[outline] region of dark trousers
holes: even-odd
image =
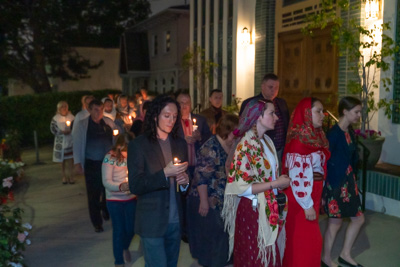
[[[145,263],[145,267],[176,267],[178,262],[180,245],[180,227],[179,223],[169,223],[166,232],[163,237],[154,238],[150,238],[141,236],[141,243],[143,248]]]
[[[101,173],[102,161],[95,161],[87,159],[85,161],[85,167],[84,172],[86,184],[89,212],[91,221],[94,226],[102,226],[102,220],[101,211],[108,213],[106,205],[105,193],[105,189],[102,183],[102,177]]]
[[[124,265],[123,251],[128,250],[134,235],[134,226],[136,206],[136,200],[131,200],[129,201],[107,201],[107,205],[110,215],[112,223],[113,231],[113,250],[115,261],[115,265]]]
[[[181,194],[182,214],[182,237],[183,235],[186,239],[188,234],[187,223],[187,198],[190,188],[190,186],[189,186],[185,194]],[[193,179],[194,174],[195,166],[188,166],[187,172],[188,172],[190,184]]]

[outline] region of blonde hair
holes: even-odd
[[[66,105],[68,110],[69,106],[67,102],[65,101],[59,101],[57,104],[57,111],[56,113],[60,114],[60,108],[64,105]]]

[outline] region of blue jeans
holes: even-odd
[[[176,267],[177,265],[179,254],[181,236],[180,231],[180,227],[179,223],[169,223],[166,232],[163,237],[155,238],[151,238],[141,237],[141,241],[143,249],[146,267]]]
[[[113,235],[113,252],[115,260],[115,265],[119,265],[124,264],[123,251],[129,249],[129,247],[134,235],[134,225],[136,206],[136,200],[129,201],[107,201],[107,205],[110,216],[112,221]]]

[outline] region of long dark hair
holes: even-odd
[[[346,110],[350,111],[351,110],[355,107],[359,105],[361,106],[362,104],[360,100],[356,98],[348,96],[346,96],[341,99],[339,103],[338,108],[339,117],[341,117],[344,115],[343,111]]]
[[[177,137],[178,122],[180,123],[181,116],[179,103],[171,97],[167,95],[159,95],[151,102],[149,107],[146,113],[144,121],[144,134],[148,137],[153,140],[157,140],[157,123],[158,117],[163,109],[169,104],[171,103],[176,105],[178,110],[178,114],[176,122],[173,129],[171,133],[173,138]]]

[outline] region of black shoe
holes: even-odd
[[[184,234],[181,236],[181,240],[186,243],[188,243],[188,238],[186,234]]]
[[[102,210],[101,213],[102,216],[105,221],[108,221],[110,218],[108,211],[106,211]]]
[[[344,264],[345,266],[343,267],[364,267],[360,264],[354,265],[348,262],[339,256],[338,261],[340,264]]]
[[[328,265],[323,261],[321,259],[321,267],[329,267],[329,265]]]
[[[104,230],[102,226],[95,226],[94,229],[95,227],[95,232],[98,233],[105,231]]]

